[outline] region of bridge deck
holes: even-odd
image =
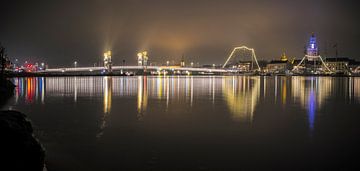
[[[168,66],[145,66],[147,67],[141,66],[113,66],[112,69],[113,71],[122,70],[145,70],[143,69],[158,71],[167,70],[176,71],[180,71],[199,72],[210,72],[217,73],[236,72],[233,70],[226,69],[206,68],[202,68],[184,67],[180,67],[174,66],[176,67]],[[47,69],[43,71],[39,71],[39,72],[46,73],[65,72],[84,72],[99,71],[106,70],[106,68],[104,67],[78,67],[76,68],[59,68]]]

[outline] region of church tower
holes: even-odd
[[[319,55],[318,50],[318,48],[315,35],[313,32],[312,35],[310,38],[309,43],[307,47],[307,55],[310,56],[317,56]]]
[[[284,62],[287,61],[288,61],[288,59],[285,53],[285,51],[280,58],[280,60]]]

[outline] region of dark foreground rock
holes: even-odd
[[[15,85],[10,81],[4,78],[0,77],[0,107],[12,96],[14,91]]]
[[[36,138],[34,138],[32,125],[25,115],[19,112],[15,111],[0,111],[0,157],[0,170],[35,170],[42,171],[44,167],[45,152],[42,146]]]

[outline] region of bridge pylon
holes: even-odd
[[[105,70],[106,68],[108,72],[112,72],[112,60],[111,51],[108,51],[104,53],[104,64]]]

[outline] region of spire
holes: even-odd
[[[310,56],[317,56],[318,54],[318,48],[316,40],[316,37],[314,33],[313,32],[310,38],[309,43],[307,47],[307,55]]]
[[[282,61],[288,61],[288,59],[284,51],[280,59]]]

